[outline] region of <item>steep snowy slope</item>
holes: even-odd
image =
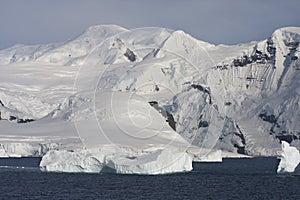
[[[282,139],[290,142],[299,139],[299,91],[299,40],[300,28],[285,28],[278,30],[267,40],[257,43],[251,52],[233,60],[230,68],[230,62],[221,66],[217,66],[220,70],[226,93],[226,98],[223,104],[227,104],[226,109],[227,116],[235,120],[244,136],[246,141],[246,151],[250,154],[256,155],[260,154],[271,154],[270,149],[277,147],[278,140],[274,139]]]
[[[160,155],[168,156],[173,150],[183,146],[186,152],[195,159],[203,159],[210,150],[219,150],[256,156],[261,155],[267,156],[280,154],[280,140],[292,142],[293,146],[300,147],[299,76],[300,69],[299,56],[300,28],[290,27],[276,30],[271,37],[263,41],[231,46],[210,44],[196,39],[182,31],[173,31],[161,28],[148,28],[129,30],[113,25],[93,26],[76,38],[63,44],[34,47],[15,47],[0,51],[0,108],[1,116],[4,120],[0,121],[2,144],[16,143],[20,138],[40,137],[42,145],[54,143],[62,147],[56,149],[71,149],[66,141],[75,143],[75,149],[86,147],[103,164],[128,173],[136,170],[135,166],[142,166],[141,161],[161,160]],[[126,137],[141,130],[147,140]],[[95,153],[98,144],[108,157],[103,160],[103,154]],[[119,144],[117,150],[106,146],[109,143]],[[161,129],[160,121],[168,126],[167,130]],[[178,167],[182,170],[190,169],[188,165]],[[147,120],[151,121],[150,126],[145,128]],[[158,132],[160,137],[149,137]],[[147,150],[151,145],[155,145],[151,151]],[[122,155],[117,154],[121,147]],[[158,172],[152,167],[153,174]],[[17,59],[11,59],[15,53]],[[190,160],[184,155],[183,160]],[[139,152],[132,155],[132,151]],[[133,162],[131,156],[136,157]]]

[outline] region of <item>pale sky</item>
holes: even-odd
[[[163,27],[177,30],[180,29],[199,39],[216,44],[233,44],[264,39],[270,36],[275,29],[286,26],[300,26],[299,12],[300,10],[300,0],[0,0],[0,49],[6,48],[15,44],[39,44],[63,42],[73,38],[78,35],[91,25],[100,24],[114,24],[122,26],[126,28],[155,27]]]

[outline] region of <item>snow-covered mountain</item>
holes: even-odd
[[[10,152],[16,143],[27,141],[27,143],[44,144],[51,149],[49,144],[55,144],[56,148],[72,149],[71,143],[76,143],[76,149],[82,141],[87,148],[96,147],[103,136],[97,139],[99,130],[98,124],[107,141],[130,146],[136,138],[142,137],[159,136],[142,143],[135,140],[135,144],[143,144],[141,148],[149,148],[150,144],[168,144],[163,138],[168,137],[191,147],[257,156],[277,155],[280,148],[280,140],[291,142],[293,146],[300,148],[300,111],[299,107],[300,89],[300,66],[299,55],[300,27],[290,27],[278,29],[266,40],[230,46],[210,44],[196,39],[182,31],[174,31],[162,28],[145,28],[130,30],[114,25],[100,25],[89,28],[76,38],[65,43],[34,46],[17,45],[0,51],[0,108],[1,145],[5,152]],[[130,136],[120,140],[116,138],[125,133]],[[181,139],[173,139],[180,135]],[[95,120],[97,125],[91,125]],[[100,141],[104,145],[108,144]]]

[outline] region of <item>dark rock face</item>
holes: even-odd
[[[234,144],[234,147],[237,148],[237,153],[246,155],[245,146],[241,147],[236,144]]]
[[[204,127],[204,128],[209,126],[209,123],[207,121],[201,120],[198,125],[198,128]]]
[[[13,121],[17,119],[18,118],[14,116],[10,116],[9,119],[9,121]]]
[[[229,102],[225,102],[224,104],[225,106],[229,106],[233,103]]]
[[[293,140],[298,139],[295,135],[280,135],[275,137],[277,138],[281,141],[287,141],[285,142],[291,143]]]
[[[212,104],[211,95],[210,88],[207,88],[201,85],[193,84],[192,83],[191,87],[205,93],[209,95],[209,104]]]
[[[36,120],[32,119],[19,119],[18,117],[14,116],[10,115],[12,116],[8,116],[10,117],[7,119],[2,118],[1,114],[1,110],[0,113],[0,120],[2,120],[15,121],[15,119],[17,123],[26,123],[31,122]],[[5,107],[5,106],[1,100],[0,101],[0,106]]]
[[[134,62],[136,60],[136,56],[133,51],[131,51],[128,47],[126,51],[124,54],[124,56],[126,56],[127,57],[129,61]]]
[[[162,114],[162,116],[166,118],[166,123],[167,121],[169,125],[175,132],[176,130],[176,123],[172,114],[171,114],[162,108],[158,106],[158,102],[154,101],[150,101],[149,104],[153,107],[160,113]]]
[[[232,66],[239,67],[243,67],[249,64],[254,63],[264,64],[267,63],[274,63],[274,57],[276,53],[276,49],[273,42],[271,38],[269,38],[267,42],[267,50],[268,51],[264,52],[261,50],[257,49],[257,47],[254,48],[252,53],[250,54],[252,55],[244,55],[233,60],[232,62]]]
[[[259,114],[259,117],[264,121],[268,121],[266,122],[272,123],[272,124],[277,122],[277,120],[275,116],[276,115],[270,114],[272,115],[269,115],[265,112],[263,112]]]
[[[18,118],[17,123],[26,123],[31,122],[36,120],[33,119],[19,119]]]
[[[246,143],[246,141],[243,133],[237,124],[236,127],[239,133],[233,133],[236,135],[241,139],[243,146],[240,146],[236,144],[233,146],[237,148],[237,152],[241,154],[247,154],[245,149]]]
[[[4,106],[4,105],[2,101],[0,99],[0,104],[3,108]]]
[[[299,140],[299,138],[300,132],[297,132],[289,131],[285,128],[284,127],[284,120],[280,120],[280,113],[279,116],[275,116],[274,114],[267,113],[264,109],[259,115],[259,119],[260,118],[264,121],[271,124],[272,125],[269,131],[270,131],[269,134],[272,135],[281,141],[285,141],[289,143],[290,143],[294,140]]]
[[[14,116],[9,116],[9,119],[7,120],[12,121],[16,121],[18,123],[27,123],[35,121],[35,119],[19,119],[18,117]]]
[[[195,89],[199,89],[198,90],[208,94],[210,94],[210,92],[209,88],[206,88],[201,85],[192,84],[191,86]]]

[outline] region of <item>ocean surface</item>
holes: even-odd
[[[0,159],[0,199],[109,199],[206,199],[271,199],[300,199],[300,175],[276,175],[276,169],[279,161],[275,158],[233,159],[224,159],[223,163],[194,163],[194,171],[187,173],[182,173],[156,176],[105,174],[79,174],[57,173],[44,173],[40,171],[38,167],[40,159],[34,158],[10,159]]]

